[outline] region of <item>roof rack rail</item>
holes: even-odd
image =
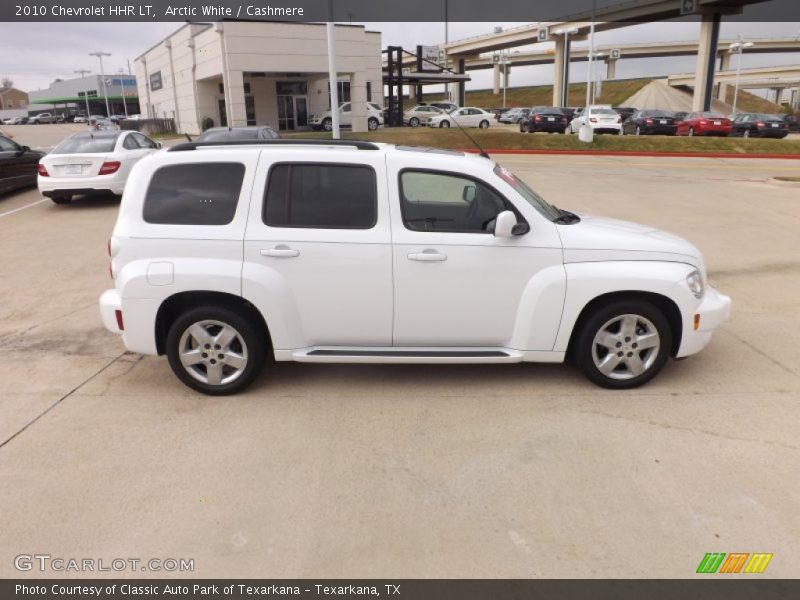
[[[204,147],[226,146],[279,145],[337,146],[349,147],[353,147],[360,150],[380,150],[379,146],[371,142],[352,140],[297,139],[273,139],[269,140],[234,140],[222,141],[192,142],[183,142],[172,147],[167,151],[189,151]]]

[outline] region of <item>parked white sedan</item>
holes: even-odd
[[[609,106],[601,105],[594,105],[589,107],[588,114],[588,124],[595,133],[610,133],[619,135],[623,135],[622,126],[622,117]],[[577,133],[582,126],[587,123],[587,116],[584,110],[580,115],[575,117],[570,123],[567,128],[567,133]]]
[[[121,196],[129,173],[137,162],[161,148],[161,144],[138,132],[132,131],[90,131],[75,134],[64,140],[39,162],[37,184],[41,193],[57,204],[68,204],[74,195],[88,195],[106,193]]]
[[[445,114],[443,110],[434,106],[426,105],[418,105],[404,112],[403,119],[404,124],[413,127],[417,127],[421,125],[426,125],[431,117],[438,116]]]
[[[431,117],[428,121],[428,126],[446,128],[453,126],[470,127],[488,128],[494,118],[493,114],[486,111],[480,108],[472,107],[464,107],[442,114]]]

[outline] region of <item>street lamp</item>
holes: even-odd
[[[596,61],[607,56],[605,53],[593,53],[592,58],[593,58],[592,67],[591,81],[592,91],[592,104],[596,103],[597,86],[597,82],[595,77],[596,73],[595,62]]]
[[[507,78],[508,80],[508,66],[511,62],[508,58],[508,51],[505,51],[505,56],[501,55],[501,59],[498,64],[503,65],[503,108],[507,107],[506,106]]]
[[[89,123],[90,112],[88,96],[88,90],[84,88],[84,96],[86,107],[86,123]],[[91,72],[88,70],[75,70],[74,73],[79,74],[84,79],[85,75]]]
[[[562,72],[561,106],[566,107],[568,103],[568,95],[569,77],[568,73],[569,67],[569,35],[578,33],[578,27],[572,27],[565,29],[558,29],[553,32],[554,35],[564,35],[564,46]]]
[[[107,113],[107,117],[111,117],[111,110],[110,112],[104,73],[103,60],[103,56],[111,56],[111,54],[106,52],[98,51],[89,53],[89,55],[98,57],[100,62],[101,77],[104,97]]]
[[[752,42],[744,42],[740,36],[740,40],[729,45],[729,53],[738,55],[734,97],[733,104],[733,114],[736,115],[740,79],[741,65],[741,57],[745,48],[750,48],[756,45]]]
[[[128,113],[126,100],[125,96],[124,83],[125,79],[124,78],[126,73],[124,68],[119,68],[118,72],[120,76],[121,92],[123,100],[124,112],[126,118],[128,117]]]

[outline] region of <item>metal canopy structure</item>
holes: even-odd
[[[384,57],[383,82],[388,88],[388,104],[385,122],[386,126],[403,126],[404,100],[403,87],[407,85],[414,91],[412,98],[421,100],[423,96],[423,86],[456,83],[459,87],[459,104],[463,106],[465,93],[465,84],[472,79],[465,72],[465,65],[463,60],[459,60],[459,72],[445,69],[438,64],[424,59],[419,49],[417,53],[412,53],[405,50],[400,46],[390,46],[383,51]],[[415,70],[407,70],[407,65],[411,65]],[[435,70],[430,70],[431,66],[435,66]]]

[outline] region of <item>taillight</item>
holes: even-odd
[[[118,327],[120,331],[124,331],[124,328],[123,315],[121,310],[117,309],[116,311],[115,309],[115,316],[117,324]]]
[[[704,120],[700,120],[699,123],[701,125],[707,125],[708,123],[708,121]]]
[[[593,123],[598,123],[597,118],[593,117],[591,117],[590,116],[589,121]]]
[[[535,116],[535,121],[538,122],[542,121],[541,120],[541,117],[538,115]]]
[[[562,116],[561,121],[562,124],[566,124],[567,122],[567,118]]]
[[[118,171],[121,165],[120,161],[106,161],[101,166],[98,174],[101,175],[112,174]]]
[[[652,125],[654,121],[653,120],[652,118],[647,118],[645,122],[649,125]]]
[[[763,122],[757,122],[757,127],[766,127],[766,124]]]
[[[50,176],[44,164],[40,163],[37,166],[38,172],[40,176],[46,177]]]

